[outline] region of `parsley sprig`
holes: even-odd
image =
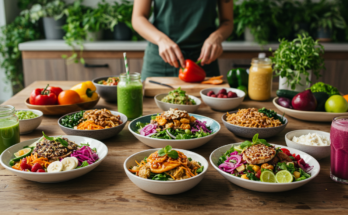
[[[168,145],[162,149],[159,150],[158,153],[159,156],[163,156],[167,155],[169,157],[174,158],[172,159],[177,159],[178,157],[178,152],[174,150],[172,150],[172,146]]]
[[[259,134],[258,133],[254,135],[252,139],[252,142],[248,141],[244,141],[240,146],[240,148],[244,149],[245,147],[249,147],[253,145],[259,144],[263,144],[270,147],[271,145],[264,139],[260,139],[258,138]]]

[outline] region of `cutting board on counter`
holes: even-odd
[[[145,96],[149,97],[153,97],[158,94],[167,93],[173,90],[173,89],[156,84],[150,83],[149,80],[150,80],[166,84],[171,86],[176,89],[176,88],[181,87],[181,89],[185,91],[188,95],[192,95],[198,97],[200,97],[200,91],[207,88],[218,87],[220,87],[229,88],[229,87],[228,83],[224,82],[223,84],[217,85],[208,84],[192,83],[187,83],[181,80],[177,77],[148,77],[144,82]]]

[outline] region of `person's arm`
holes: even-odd
[[[198,60],[201,60],[201,65],[209,64],[218,58],[223,52],[222,45],[221,43],[225,40],[232,34],[233,28],[233,0],[219,0],[218,4],[219,14],[220,25],[217,30],[210,35],[205,41],[201,50],[200,56]]]
[[[151,42],[159,46],[159,53],[163,60],[173,66],[179,68],[178,59],[182,67],[184,67],[184,58],[180,49],[178,45],[162,32],[160,31],[148,21],[149,16],[151,11],[151,4],[152,0],[134,0],[133,12],[132,17],[132,23],[133,27],[142,37]]]

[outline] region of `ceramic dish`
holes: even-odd
[[[320,111],[302,111],[286,108],[283,107],[278,104],[278,97],[277,97],[273,99],[273,103],[281,112],[294,118],[306,121],[328,122],[332,122],[333,118],[340,116],[348,116],[348,112],[342,113],[318,112]]]
[[[93,108],[98,102],[100,98],[99,96],[98,99],[93,101],[80,103],[69,105],[33,105],[29,103],[29,97],[25,102],[26,106],[30,109],[36,109],[41,111],[45,115],[63,115],[71,112],[89,109]]]
[[[198,154],[193,152],[180,149],[174,149],[183,152],[186,156],[191,158],[201,163],[204,167],[203,172],[191,178],[177,181],[161,181],[146,179],[137,176],[132,173],[128,170],[129,167],[136,165],[135,160],[139,161],[143,159],[159,149],[150,149],[132,155],[126,159],[123,166],[126,173],[129,179],[137,186],[144,191],[149,192],[154,194],[165,195],[171,195],[181,193],[186,191],[192,188],[198,184],[203,178],[207,171],[209,164],[205,158]]]
[[[297,149],[309,154],[315,158],[315,159],[319,160],[329,156],[331,152],[331,146],[318,146],[306,145],[295,142],[292,141],[292,140],[294,136],[298,137],[303,135],[307,135],[309,133],[315,133],[319,135],[319,136],[323,136],[330,140],[330,133],[316,130],[295,130],[290,132],[289,132],[285,135],[285,139],[287,146],[292,148]]]
[[[110,102],[117,102],[117,86],[108,86],[100,84],[98,84],[99,81],[104,80],[106,81],[110,76],[105,76],[107,77],[102,77],[94,79],[93,82],[95,84],[97,93],[98,93],[100,97],[104,99],[105,101]]]
[[[151,121],[151,116],[155,116],[158,114],[154,114],[140,117],[130,122],[128,126],[129,131],[140,141],[144,143],[144,144],[154,148],[162,148],[168,145],[170,145],[174,148],[183,149],[191,149],[196,148],[203,145],[215,137],[220,130],[221,128],[220,124],[216,121],[210,118],[203,116],[189,113],[190,116],[194,116],[197,119],[201,121],[206,121],[208,127],[209,125],[213,132],[214,133],[210,135],[205,137],[193,139],[176,140],[174,139],[171,140],[167,139],[159,139],[143,136],[137,133],[136,134],[137,127],[136,129],[136,124],[137,122],[148,123]]]
[[[245,92],[241,90],[233,88],[214,87],[216,88],[208,88],[201,91],[200,92],[201,97],[204,103],[210,107],[215,110],[222,111],[226,111],[236,109],[243,101],[245,96]],[[238,97],[232,98],[216,98],[207,96],[207,93],[212,90],[216,95],[221,89],[226,89],[227,93],[231,91],[236,93]]]
[[[189,95],[188,96],[195,101],[196,105],[187,105],[173,104],[160,101],[169,94],[159,94],[155,96],[154,99],[157,105],[161,110],[166,111],[170,109],[171,108],[175,109],[176,108],[180,110],[184,110],[190,113],[196,112],[201,104],[201,100],[199,98]]]
[[[38,110],[28,109],[20,109],[15,111],[30,111],[37,115],[38,115],[38,117],[30,119],[27,119],[19,120],[20,134],[27,134],[33,132],[41,123],[43,118],[43,114],[42,112]]]
[[[299,150],[289,148],[281,145],[271,144],[275,146],[288,149],[292,153],[299,154],[303,158],[306,163],[314,168],[310,171],[311,177],[306,180],[288,183],[268,183],[262,182],[243,179],[239,177],[234,176],[219,169],[217,165],[220,156],[230,149],[232,145],[238,146],[242,143],[234,143],[236,144],[231,144],[223,146],[213,151],[210,156],[210,162],[213,167],[225,178],[231,182],[239,186],[250,190],[262,192],[281,192],[291,190],[299,187],[304,185],[314,179],[318,175],[320,170],[320,166],[317,160],[311,156]]]
[[[91,171],[99,165],[104,159],[108,155],[108,150],[107,146],[103,143],[97,140],[91,138],[76,136],[72,136],[64,135],[61,137],[65,137],[79,145],[82,143],[89,143],[90,147],[97,149],[97,153],[99,157],[99,160],[92,164],[82,168],[63,172],[45,173],[27,172],[13,169],[9,164],[9,161],[13,158],[13,154],[21,149],[25,146],[27,146],[39,140],[41,137],[21,142],[13,146],[8,148],[1,154],[0,159],[1,165],[8,170],[20,177],[29,180],[44,183],[54,183],[61,182],[73,179],[81,176]]]
[[[222,115],[222,121],[226,128],[234,134],[238,136],[247,138],[251,139],[256,133],[259,133],[259,137],[265,139],[263,138],[268,138],[274,136],[278,134],[284,130],[288,123],[288,121],[284,116],[285,124],[282,125],[277,127],[265,128],[254,128],[244,127],[236,125],[231,124],[226,121],[227,114]],[[228,113],[232,114],[230,113],[235,113],[238,111],[234,111]],[[282,117],[282,115],[278,114],[278,116]]]
[[[100,140],[106,139],[116,135],[124,128],[128,120],[126,116],[124,114],[114,111],[109,111],[114,115],[120,115],[121,121],[124,122],[120,125],[115,127],[105,129],[95,130],[79,130],[66,127],[61,124],[61,121],[63,117],[76,113],[78,111],[67,114],[63,116],[58,119],[58,124],[59,126],[63,131],[65,133],[68,135],[74,135],[88,137]]]

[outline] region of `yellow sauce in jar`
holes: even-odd
[[[249,71],[249,77],[248,92],[250,99],[259,101],[263,101],[268,100],[271,98],[272,85],[272,79],[273,73],[271,60],[267,58],[253,58],[252,61],[251,67]]]

